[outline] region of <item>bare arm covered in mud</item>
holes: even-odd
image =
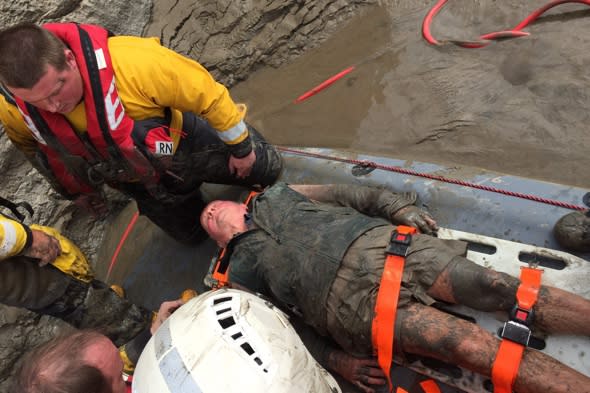
[[[395,224],[411,225],[418,228],[424,233],[431,234],[437,230],[436,221],[425,211],[415,206],[417,199],[416,193],[412,192],[397,193],[381,188],[343,184],[330,184],[328,185],[288,185],[294,190],[315,201],[350,207],[362,213],[372,216],[382,217]]]
[[[291,321],[298,334],[308,350],[315,359],[326,369],[336,373],[365,393],[373,393],[377,391],[379,386],[383,386],[387,383],[386,376],[380,368],[375,358],[369,357],[356,357],[337,348],[327,339],[318,335],[313,329],[297,317],[293,317]]]

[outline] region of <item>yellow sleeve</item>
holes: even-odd
[[[79,248],[71,241],[62,235],[54,228],[34,224],[29,227],[33,230],[38,230],[56,238],[59,241],[62,252],[52,264],[62,272],[84,282],[90,282],[94,276],[91,268],[85,256]]]
[[[0,95],[0,121],[3,125],[7,136],[15,146],[29,157],[32,157],[38,149],[36,141],[26,125],[22,116],[16,107],[6,101],[4,96]]]
[[[27,244],[28,237],[28,233],[23,225],[16,221],[2,215],[0,215],[0,260],[2,260],[17,255],[22,252]]]
[[[135,119],[149,117],[145,113],[155,106],[159,108],[168,107],[184,112],[193,112],[207,120],[212,127],[216,129],[221,140],[230,145],[237,144],[248,138],[248,130],[243,120],[244,112],[232,99],[227,88],[214,80],[211,74],[200,64],[160,45],[158,38],[120,37],[109,38],[109,47],[115,71],[118,91],[129,115]]]

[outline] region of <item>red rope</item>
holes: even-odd
[[[480,36],[478,41],[467,41],[455,40],[437,41],[430,32],[430,27],[434,18],[442,8],[448,0],[439,0],[433,8],[428,12],[423,21],[422,30],[422,35],[427,42],[434,45],[442,45],[447,43],[451,43],[466,48],[481,48],[489,45],[492,41],[496,40],[521,37],[530,35],[529,33],[520,31],[535,21],[544,13],[550,9],[559,5],[567,3],[576,3],[590,5],[590,0],[555,0],[536,10],[528,16],[515,27],[511,30],[501,31],[485,34]]]
[[[501,194],[513,197],[530,200],[537,202],[574,210],[586,211],[586,207],[550,199],[544,198],[529,194],[525,194],[473,183],[431,174],[419,172],[409,169],[393,166],[379,164],[372,161],[349,159],[314,153],[283,147],[277,147],[281,151],[298,155],[346,163],[364,166],[408,175],[426,178],[442,182],[463,186]]]
[[[112,257],[111,262],[108,269],[105,281],[108,281],[113,268],[115,265],[119,254],[129,234],[133,228],[137,220],[139,215],[137,210],[133,215],[126,229],[123,234],[115,251]]]

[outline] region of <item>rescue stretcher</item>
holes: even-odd
[[[552,235],[553,224],[574,207],[580,205],[587,191],[579,188],[489,172],[482,169],[449,167],[432,164],[401,160],[322,148],[284,148],[283,153],[285,164],[280,180],[293,184],[324,184],[337,183],[371,185],[399,191],[416,191],[422,206],[429,210],[440,226],[439,237],[465,240],[470,244],[468,257],[478,263],[518,277],[520,268],[531,263],[545,270],[541,283],[558,287],[590,299],[590,253],[573,255],[561,249]],[[123,282],[129,296],[155,308],[163,300],[173,298],[185,288],[192,287],[201,292],[207,288],[201,283],[217,250],[212,240],[195,247],[181,246],[141,217],[131,236],[136,242],[132,250],[122,250],[134,255],[119,257],[133,262],[113,269],[112,281]],[[413,379],[417,373],[427,375],[443,383],[440,387],[443,393],[461,392],[482,393],[491,391],[488,379],[465,370],[433,364],[427,361],[417,360],[398,368],[401,372],[394,371],[394,378]],[[541,336],[532,340],[544,352],[586,375],[590,375],[590,361],[586,355],[590,350],[590,338],[566,336],[545,337]],[[477,312],[464,307],[452,306],[448,311],[477,323],[492,332],[497,332],[503,325],[503,316]],[[202,189],[206,199],[240,199],[243,188],[205,184]],[[116,240],[120,235],[116,227],[124,228],[129,215],[121,217],[121,225],[113,224],[113,231],[106,236]],[[158,277],[161,290],[155,292],[148,282],[153,279],[155,273]],[[343,393],[357,392],[356,388],[341,383]],[[101,252],[108,257],[113,251],[107,248]],[[459,181],[449,183],[439,179],[455,179]],[[97,266],[98,273],[104,272],[106,267]],[[543,201],[556,201],[557,205]]]
[[[588,190],[525,178],[489,172],[482,169],[445,167],[433,164],[401,160],[320,148],[293,148],[284,153],[286,166],[281,179],[291,183],[350,183],[384,187],[398,191],[417,191],[421,205],[430,211],[441,227],[438,237],[463,240],[469,243],[468,258],[481,265],[519,277],[521,267],[531,264],[543,269],[542,283],[570,291],[590,299],[590,254],[575,255],[560,248],[552,234],[553,225],[562,216],[572,211],[570,206],[580,206]],[[491,381],[487,378],[464,369],[427,361],[416,360],[403,366],[448,385],[439,385],[443,392],[491,393]],[[590,361],[587,356],[590,345],[589,337],[563,336],[532,336],[531,345],[586,375],[590,375]],[[499,334],[508,316],[479,312],[463,306],[449,306],[447,311],[476,323],[494,333]],[[445,179],[457,180],[450,184]]]

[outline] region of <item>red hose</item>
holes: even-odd
[[[316,94],[332,84],[354,70],[356,66],[350,66],[345,69],[327,79],[318,85],[299,96],[293,103],[299,103]]]
[[[550,9],[556,6],[567,3],[576,3],[590,5],[590,0],[555,0],[536,10],[528,16],[515,27],[510,30],[494,32],[482,35],[475,41],[450,40],[442,41],[436,40],[431,33],[430,28],[434,18],[442,8],[448,0],[439,0],[433,8],[428,12],[423,21],[422,28],[422,35],[427,42],[433,45],[442,45],[450,43],[466,48],[481,48],[489,45],[492,41],[497,40],[522,37],[530,34],[521,30],[538,19],[543,14]]]
[[[129,223],[121,238],[117,247],[112,257],[107,273],[105,282],[109,280],[112,270],[116,263],[119,254],[127,238],[134,226],[137,220],[139,215],[139,211],[136,211],[131,218]]]

